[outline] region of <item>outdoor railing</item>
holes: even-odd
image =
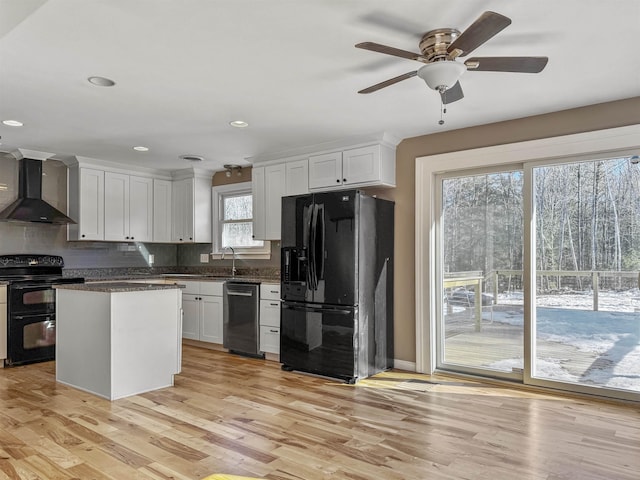
[[[537,286],[538,293],[548,293],[561,291],[568,286],[566,280],[563,287],[563,280],[574,277],[575,281],[571,285],[582,291],[590,286],[593,296],[593,310],[598,312],[599,306],[598,294],[603,287],[603,279],[614,279],[604,282],[607,288],[623,289],[640,288],[640,271],[579,271],[546,270],[535,272],[541,279]],[[506,277],[502,291],[512,291],[516,289],[522,290],[523,270],[497,270],[489,272],[484,278],[485,284],[493,294],[493,303],[498,305],[498,294],[500,290],[500,284],[499,277]]]

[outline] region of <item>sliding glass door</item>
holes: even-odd
[[[532,362],[531,375],[534,379],[569,383],[578,386],[625,390],[640,392],[640,293],[639,289],[640,251],[640,169],[626,157],[594,161],[532,167],[534,228],[533,236],[536,271],[532,337]]]
[[[522,283],[523,241],[523,172],[517,170],[446,177],[442,178],[440,199],[442,203],[440,222],[441,254],[440,284],[441,298],[438,359],[439,366],[465,372],[520,379],[523,368],[523,287]]]
[[[557,163],[531,163],[520,167],[453,172],[437,176],[436,215],[436,366],[441,369],[523,381],[527,383],[581,392],[628,398],[640,392],[640,168],[630,157]]]

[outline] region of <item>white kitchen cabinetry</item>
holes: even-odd
[[[309,173],[309,190],[322,188],[323,189],[342,185],[342,152],[335,152],[331,153],[310,156],[308,169]]]
[[[211,243],[211,177],[192,177],[174,180],[172,187],[172,200],[173,204],[172,213],[172,241],[182,243]]]
[[[0,368],[4,363],[4,359],[6,359],[7,353],[7,289],[5,285],[0,285]]]
[[[68,226],[68,240],[104,240],[104,171],[95,169],[75,166],[69,169],[69,216],[78,222]]]
[[[395,154],[393,149],[385,145],[377,144],[317,155],[309,156],[309,190],[328,190],[347,187],[385,186],[391,187],[395,186]]]
[[[146,242],[152,240],[153,220],[153,179],[112,172],[105,172],[104,177],[105,192],[104,215],[104,239],[108,241],[137,241]]]
[[[309,192],[309,186],[308,159],[288,162],[285,164],[286,170],[286,182],[285,195],[287,196],[305,194]]]
[[[182,296],[183,304],[183,338],[212,343],[223,344],[223,338],[222,331],[223,317],[223,282],[208,282],[180,281],[179,283],[185,285]]]
[[[280,284],[274,284],[262,283],[260,287],[260,349],[262,352],[275,354],[279,355],[280,349]]]
[[[265,174],[265,167],[254,167],[252,169],[252,234],[254,239],[264,239],[266,235],[265,233],[266,223],[266,211],[264,199],[265,197],[265,182],[264,178]]]
[[[153,242],[171,242],[172,232],[172,225],[171,221],[172,209],[172,182],[167,180],[155,179],[153,181]]]
[[[252,168],[253,220],[253,235],[255,239],[266,240],[279,240],[281,236],[281,200],[283,196],[308,193],[308,162],[306,159],[297,161]]]
[[[253,238],[261,240],[276,240],[280,238],[281,214],[281,199],[285,191],[285,181],[286,170],[284,164],[279,164],[262,167],[253,167],[252,172],[253,222]]]

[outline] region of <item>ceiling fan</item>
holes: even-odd
[[[453,28],[443,28],[429,31],[423,35],[419,43],[420,54],[372,42],[365,42],[354,45],[358,48],[418,61],[426,64],[418,69],[373,85],[357,92],[363,94],[368,94],[415,76],[422,78],[430,88],[440,92],[442,104],[448,104],[462,99],[464,95],[458,79],[466,71],[481,71],[531,73],[538,73],[544,69],[548,61],[548,57],[471,57],[463,63],[457,61],[457,57],[464,57],[511,24],[511,19],[495,12],[486,11],[463,32]]]

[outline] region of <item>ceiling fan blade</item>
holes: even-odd
[[[458,80],[458,82],[444,92],[440,93],[443,104],[449,104],[457,101],[465,97],[460,84]]]
[[[409,78],[411,78],[417,75],[417,71],[412,71],[396,77],[387,80],[359,91],[358,93],[362,94],[366,94],[371,93],[383,88],[394,84]]]
[[[428,62],[427,58],[419,54],[372,42],[363,42],[355,45],[354,47],[395,56],[408,59],[420,61],[426,63]]]
[[[487,41],[509,25],[511,24],[511,20],[507,17],[491,11],[486,11],[472,24],[453,41],[447,49],[448,53],[455,57],[461,57],[465,56]]]
[[[468,59],[465,63],[469,71],[487,71],[504,72],[527,73],[538,73],[544,69],[548,61],[548,57],[475,57]]]

